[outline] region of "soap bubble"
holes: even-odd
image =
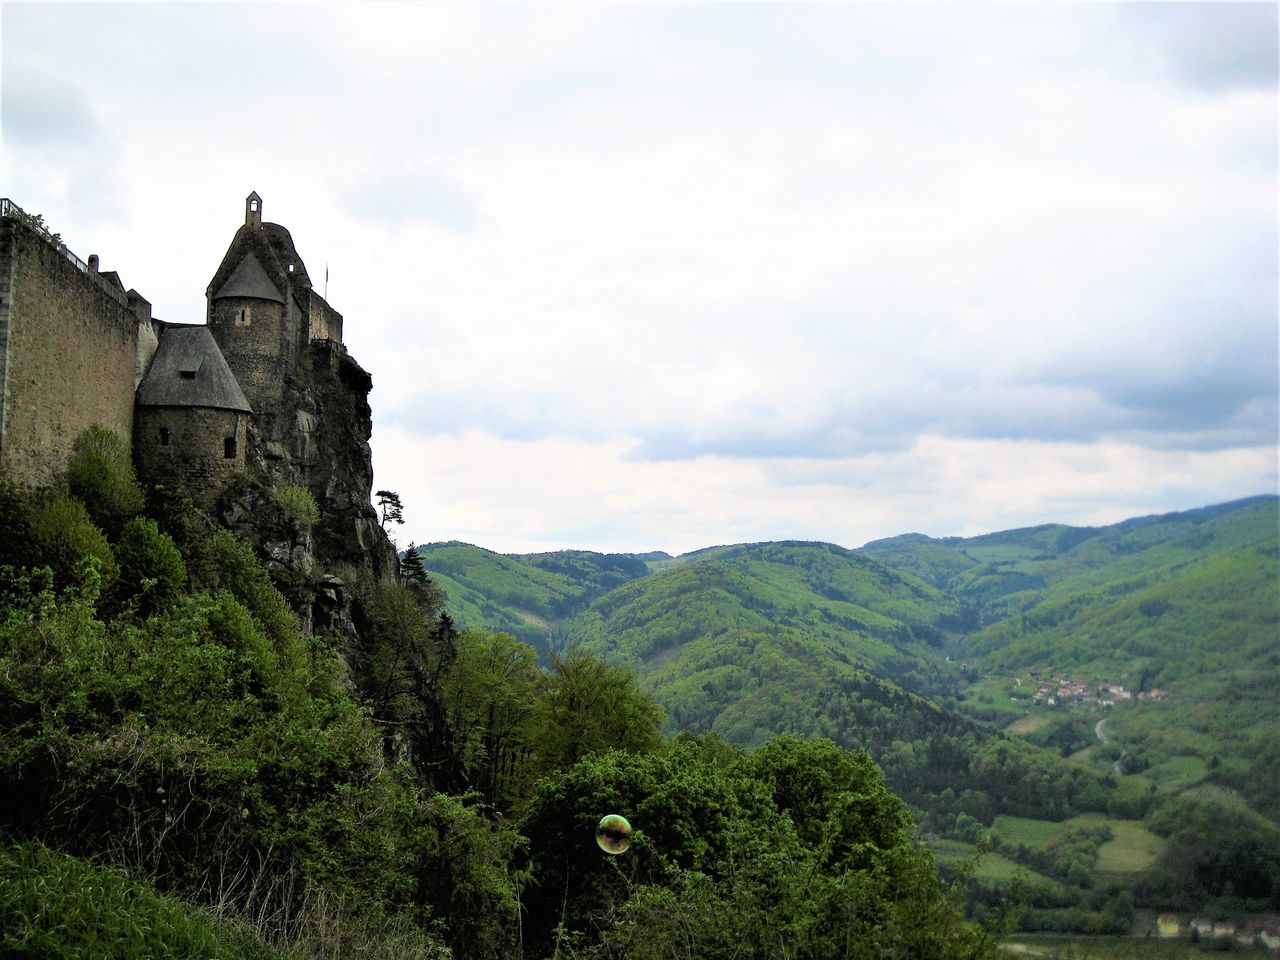
[[[596,829],[596,841],[601,850],[608,854],[615,855],[625,852],[630,847],[632,828],[626,818],[616,814],[610,814],[601,819]]]

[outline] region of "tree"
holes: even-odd
[[[375,495],[377,499],[377,506],[380,512],[380,521],[384,531],[388,523],[392,522],[403,525],[404,521],[403,516],[403,505],[401,499],[397,493],[387,490],[378,490]]]
[[[430,610],[438,610],[443,608],[447,600],[446,594],[428,575],[416,546],[411,542],[404,554],[400,559],[399,570],[401,580],[418,598]]]
[[[659,729],[665,718],[664,710],[641,690],[629,670],[611,665],[584,651],[574,649],[563,656],[553,654],[551,670],[542,678],[535,712],[537,733],[535,749],[538,772],[545,773],[570,766],[582,757],[611,750],[646,753],[657,749],[662,741]]]

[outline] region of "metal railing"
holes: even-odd
[[[87,263],[69,249],[59,236],[50,231],[38,217],[27,213],[9,198],[0,198],[0,218],[10,218],[22,223],[40,236],[80,270],[84,274],[94,279],[100,288],[123,306],[128,307],[128,298],[123,292],[112,285],[96,271],[91,271]]]

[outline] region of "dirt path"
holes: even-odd
[[[1108,718],[1104,718],[1095,725],[1095,734],[1100,741],[1105,744],[1110,740],[1105,731],[1105,726]],[[1121,764],[1128,752],[1123,750],[1120,756],[1113,764],[1113,771],[1118,776],[1122,775]]]

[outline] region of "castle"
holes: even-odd
[[[314,289],[287,229],[262,219],[262,200],[255,191],[246,198],[244,219],[206,290],[205,324],[171,324],[152,317],[150,303],[135,289],[126,290],[117,272],[100,272],[96,255],[83,262],[11,201],[0,201],[0,469],[35,487],[53,482],[69,460],[76,437],[92,423],[101,423],[131,441],[141,479],[151,483],[180,483],[198,500],[213,498],[228,478],[245,470],[251,425],[267,459],[288,435],[286,394],[292,377],[308,360],[312,342],[340,352],[343,319]],[[287,459],[288,451],[278,450],[275,459]]]

